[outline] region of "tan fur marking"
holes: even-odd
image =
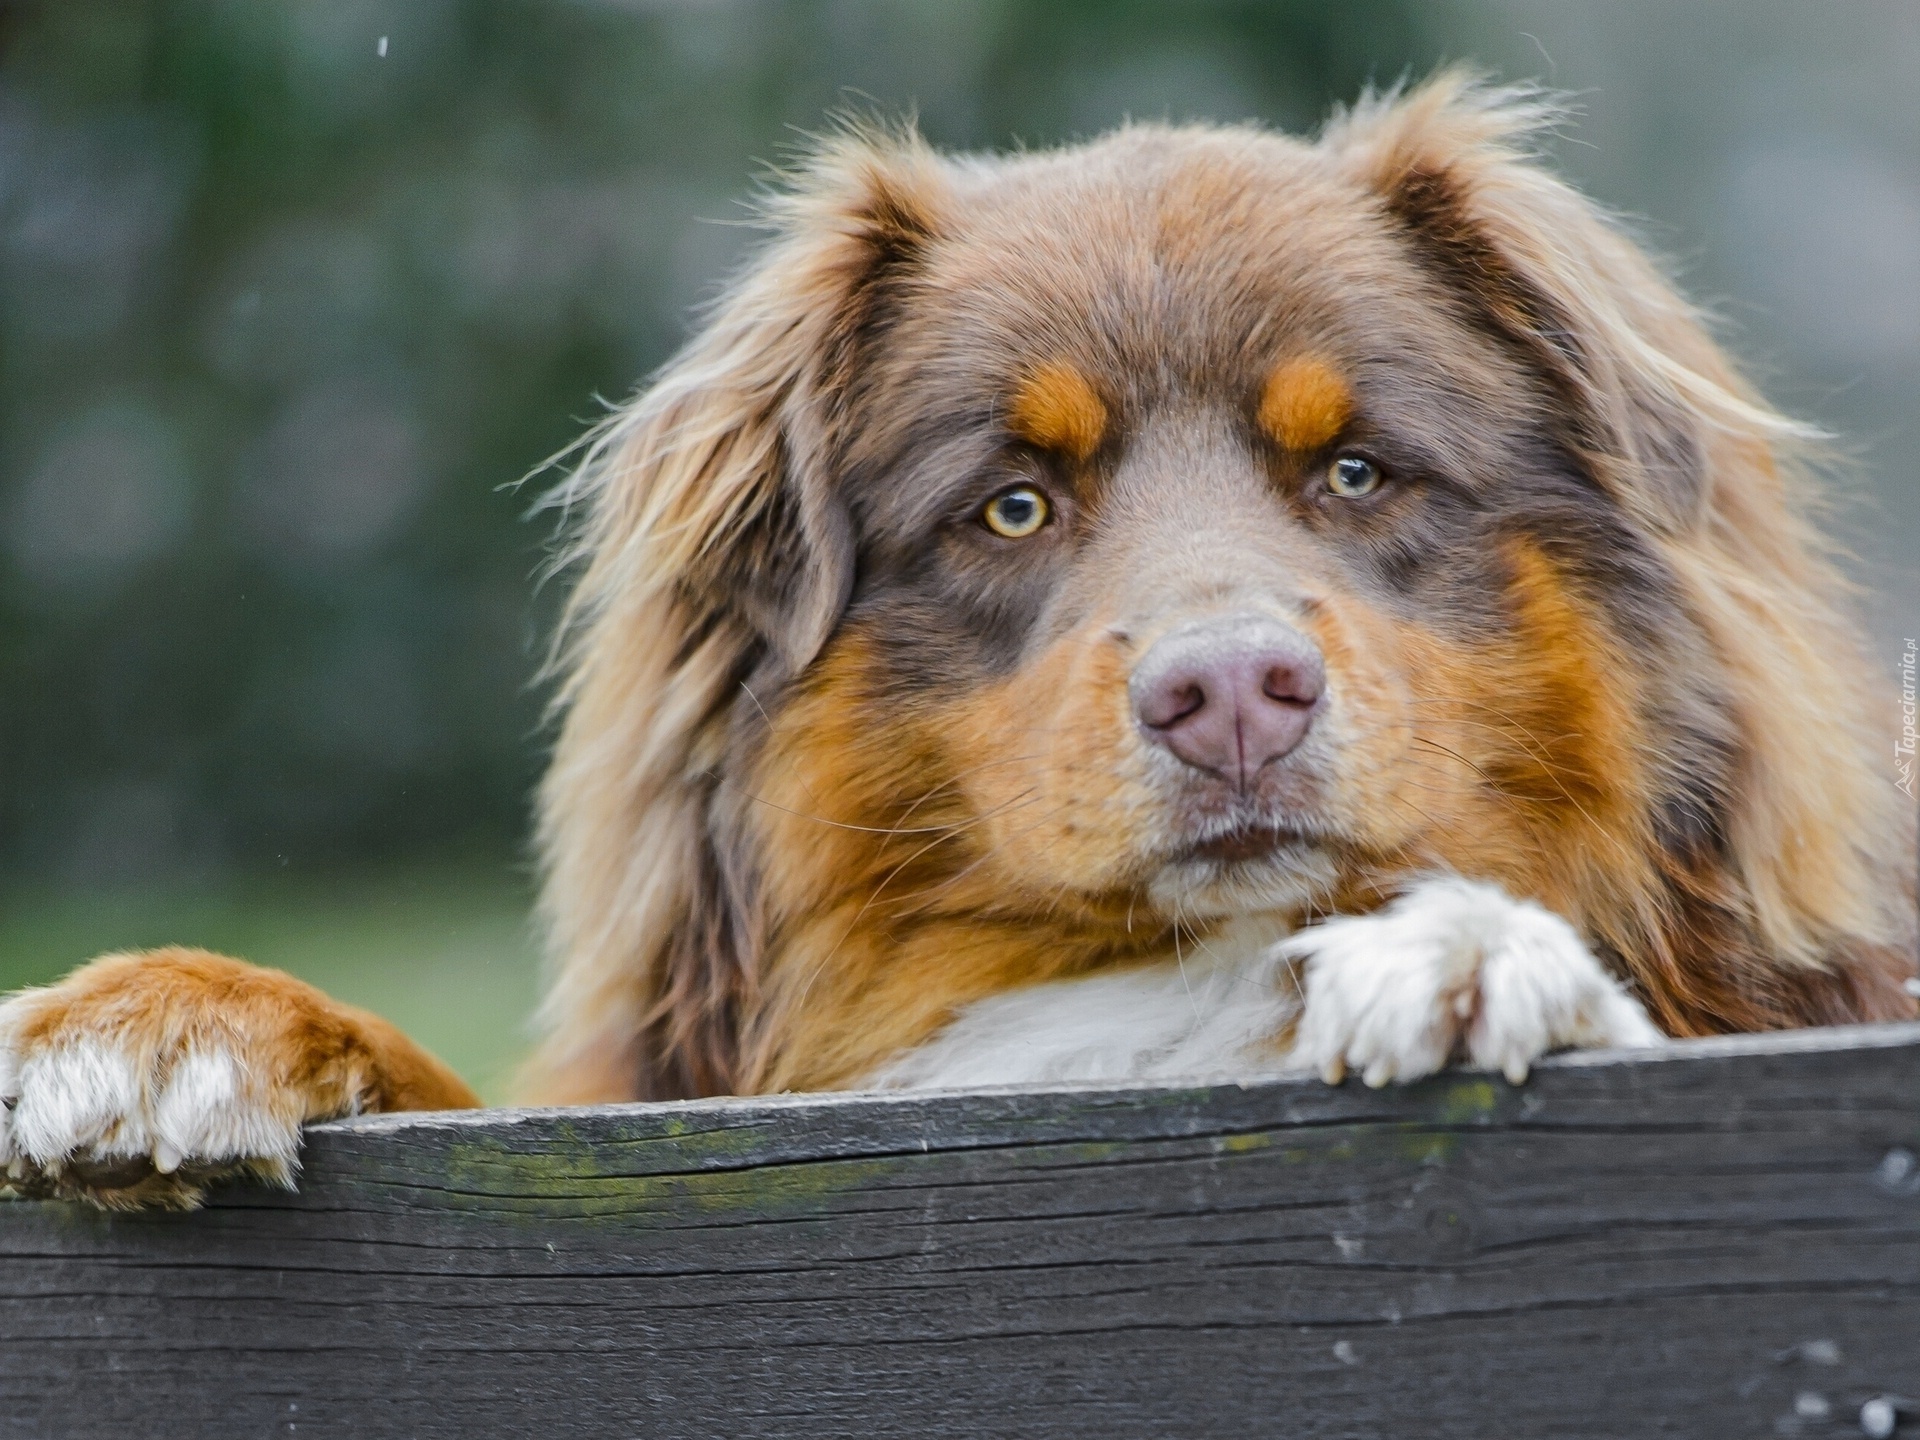
[[[1532,896],[1622,951],[1641,951],[1656,923],[1652,866],[1637,680],[1633,667],[1618,655],[1605,623],[1574,593],[1556,567],[1531,543],[1516,540],[1506,547],[1514,628],[1511,637],[1491,647],[1462,647],[1410,626],[1405,635],[1410,673],[1421,677],[1422,740],[1414,760],[1442,790],[1422,796],[1420,803],[1432,818],[1429,841],[1451,869],[1498,881],[1516,893]]]
[[[1314,451],[1331,442],[1350,420],[1354,403],[1348,386],[1326,361],[1313,357],[1298,357],[1282,362],[1271,375],[1264,388],[1258,414],[1259,423],[1278,444],[1293,451]]]
[[[779,716],[753,788],[767,803],[754,811],[765,844],[764,896],[778,941],[766,981],[770,1010],[747,1073],[756,1089],[815,1088],[852,1084],[898,1050],[924,1040],[964,1004],[1025,984],[1139,960],[1169,945],[1164,922],[1131,888],[1135,830],[1150,820],[1126,774],[1125,666],[1086,633],[1066,639],[1022,675],[951,704],[881,706],[869,638],[855,626],[835,638],[806,688]],[[1084,806],[1105,823],[1089,826]]]
[[[1034,370],[1016,390],[1009,407],[1009,426],[1015,433],[1040,448],[1057,451],[1083,463],[1100,448],[1108,423],[1108,410],[1083,373],[1065,362],[1050,362]]]

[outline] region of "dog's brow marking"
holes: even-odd
[[[1349,387],[1324,360],[1311,357],[1298,357],[1282,362],[1269,378],[1263,391],[1258,416],[1261,426],[1285,449],[1300,451],[1317,450],[1335,438],[1351,418],[1353,403]]]
[[[1060,452],[1082,463],[1098,450],[1107,429],[1108,410],[1084,375],[1070,364],[1055,361],[1037,367],[1023,381],[1009,402],[1008,424],[1015,433],[1039,447]]]

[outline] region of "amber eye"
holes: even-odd
[[[1007,539],[1021,539],[1034,534],[1046,523],[1049,513],[1048,501],[1037,489],[1025,485],[1012,488],[993,498],[986,506],[982,517],[987,526],[997,534]]]
[[[1378,488],[1382,481],[1382,476],[1377,466],[1362,457],[1348,455],[1335,458],[1327,473],[1327,488],[1332,494],[1345,498],[1357,498],[1370,494]]]

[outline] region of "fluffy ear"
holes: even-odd
[[[831,468],[866,341],[883,321],[888,295],[941,226],[946,183],[940,163],[915,135],[853,129],[824,144],[763,207],[773,238],[718,304],[701,331],[640,396],[590,437],[582,462],[554,498],[576,530],[570,557],[581,565],[556,656],[561,734],[539,798],[544,911],[553,969],[541,1020],[546,1036],[526,1081],[534,1098],[568,1103],[721,1091],[732,1088],[742,1005],[755,983],[757,933],[751,868],[726,832],[729,800],[717,782],[740,706],[810,663],[838,621],[852,584],[853,537]]]
[[[1559,394],[1564,439],[1596,478],[1643,519],[1661,527],[1685,526],[1707,502],[1716,449],[1813,438],[1813,432],[1778,415],[1752,396],[1724,362],[1693,310],[1631,241],[1588,200],[1540,162],[1534,140],[1561,116],[1559,109],[1532,89],[1488,87],[1453,69],[1409,92],[1370,97],[1328,125],[1321,145],[1376,193],[1435,271],[1462,295],[1479,319],[1530,357]]]
[[[1525,354],[1554,391],[1549,421],[1586,470],[1638,521],[1672,570],[1706,652],[1675,665],[1675,705],[1710,708],[1733,722],[1733,765],[1724,776],[1668,776],[1673,794],[1707,785],[1723,814],[1725,843],[1716,854],[1677,848],[1667,857],[1671,888],[1661,902],[1666,934],[1651,941],[1677,969],[1643,978],[1671,1029],[1735,1029],[1911,1015],[1898,978],[1912,969],[1914,819],[1882,772],[1892,697],[1879,694],[1827,550],[1794,494],[1794,455],[1817,435],[1770,410],[1734,373],[1687,302],[1595,207],[1540,163],[1531,141],[1558,114],[1533,91],[1489,88],[1450,71],[1407,94],[1371,98],[1328,127],[1324,151],[1373,191],[1421,256],[1485,326]],[[1712,999],[1688,999],[1685,966],[1711,972]]]

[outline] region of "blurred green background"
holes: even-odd
[[[932,140],[953,148],[1051,142],[1138,117],[1256,119],[1300,129],[1361,87],[1457,58],[1576,91],[1585,117],[1560,148],[1562,163],[1604,200],[1629,212],[1729,319],[1732,339],[1782,401],[1844,433],[1858,462],[1842,520],[1856,540],[1875,639],[1891,670],[1902,637],[1920,632],[1913,553],[1920,526],[1920,5],[1900,0],[1817,7],[1788,0],[1264,0],[894,0],[148,0],[0,2],[0,988],[49,978],[100,949],[184,940],[284,966],[397,1019],[499,1097],[537,989],[523,836],[543,743],[533,669],[555,596],[533,584],[547,535],[515,483],[666,356],[748,240],[737,204],[761,169],[838,106],[916,112]]]

